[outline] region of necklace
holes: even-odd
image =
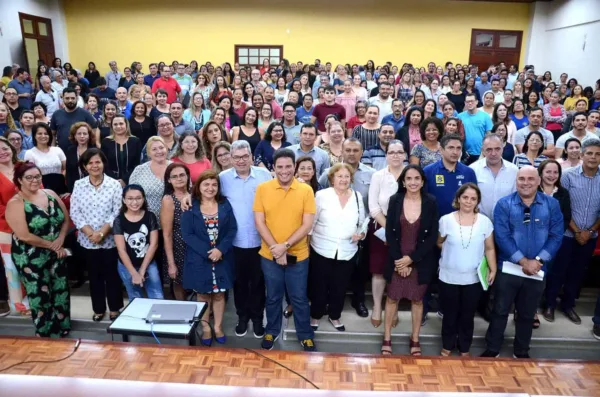
[[[474,221],[473,224],[471,226],[470,230],[469,239],[467,244],[465,247],[462,233],[462,226],[461,215],[460,211],[458,211],[459,225],[459,229],[461,240],[461,245],[463,249],[468,249],[468,248],[470,245],[472,234],[472,233],[474,226]]]
[[[90,184],[96,188],[100,186],[103,183],[104,175],[102,175],[102,178],[101,178],[99,183],[95,184],[92,181],[90,177]]]

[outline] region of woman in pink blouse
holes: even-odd
[[[346,120],[356,115],[355,107],[357,102],[357,96],[353,89],[353,85],[352,80],[348,79],[344,81],[343,86],[344,92],[337,96],[335,102],[343,106],[346,112]]]
[[[543,110],[545,126],[544,127],[553,133],[554,138],[556,142],[562,133],[563,125],[566,120],[567,116],[564,106],[560,104],[560,93],[557,91],[555,91],[550,94],[549,102],[543,106]]]
[[[407,121],[403,127],[398,131],[396,136],[403,143],[405,148],[410,148],[406,151],[410,153],[413,147],[422,142],[420,131],[420,124],[423,119],[423,109],[418,106],[413,106],[407,111],[405,119]]]
[[[191,181],[193,184],[202,172],[212,167],[210,160],[208,160],[205,154],[203,146],[198,135],[194,133],[187,132],[182,134],[179,138],[177,150],[174,156],[171,160],[176,163],[185,164],[190,171],[191,177]]]

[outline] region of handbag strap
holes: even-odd
[[[357,210],[358,214],[356,227],[358,232],[358,230],[360,219],[360,211],[358,198],[356,190],[354,190],[355,200],[356,198]]]

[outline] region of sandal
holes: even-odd
[[[391,340],[383,340],[381,350],[382,355],[392,355],[392,344]]]
[[[109,318],[111,322],[115,321],[119,315],[118,311],[116,314],[111,313],[109,314]]]
[[[94,322],[98,322],[102,321],[105,315],[105,313],[101,313],[103,314],[94,314],[92,318]]]
[[[380,319],[376,319],[372,317],[370,319],[373,326],[373,327],[377,328],[382,324],[382,320]]]
[[[409,337],[409,341],[410,353],[411,356],[420,356],[422,355],[420,343],[421,342],[417,341],[416,342],[412,340],[412,337]]]
[[[461,352],[460,355],[462,357],[471,357],[471,356],[470,352]]]
[[[447,350],[442,348],[441,352],[440,353],[441,356],[444,357],[449,357],[451,354],[452,353],[451,350]]]

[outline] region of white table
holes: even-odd
[[[195,330],[201,318],[208,306],[205,302],[165,300],[141,298],[134,298],[124,309],[115,320],[111,323],[107,329],[108,333],[122,335],[123,341],[128,343],[130,335],[152,337],[152,330],[157,338],[164,338],[183,339],[188,340],[190,345],[195,345]],[[187,324],[148,324],[145,320],[151,308],[155,304],[192,305],[196,307],[194,322]]]

